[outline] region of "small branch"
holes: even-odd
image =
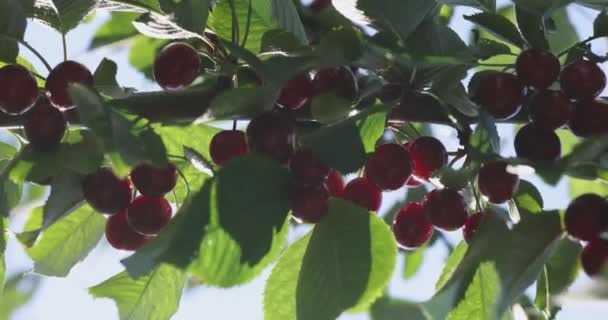
[[[244,47],[245,47],[250,31],[251,24],[252,10],[252,0],[249,0],[248,3],[248,11],[246,23],[246,27],[243,39],[241,46]]]
[[[67,44],[66,37],[65,33],[62,33],[62,39],[63,57],[64,61],[66,61],[68,60],[67,57],[68,56],[67,51]]]
[[[561,57],[569,52],[569,51],[578,46],[583,45],[598,39],[602,38],[604,36],[590,36],[590,37],[568,48],[558,54],[558,57]]]
[[[34,48],[28,43],[26,41],[13,37],[2,34],[0,34],[0,38],[9,39],[7,40],[15,41],[19,43],[25,47],[35,55],[44,65],[48,70],[49,72],[53,69],[43,56]]]

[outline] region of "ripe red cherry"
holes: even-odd
[[[568,124],[573,134],[574,134],[580,137],[588,137],[596,135],[607,134],[608,132],[608,101],[598,98],[599,99],[582,101],[576,104],[572,112],[570,120]]]
[[[318,223],[327,214],[329,207],[328,201],[330,197],[330,193],[324,185],[320,185],[316,186],[300,187],[294,192],[292,203],[292,216],[300,222],[309,223]]]
[[[474,96],[475,100],[480,104],[482,108],[497,119],[502,120],[508,119],[514,116],[520,111],[524,96],[524,86],[515,75],[507,73],[493,73],[483,76],[480,80]]]
[[[300,149],[291,157],[289,165],[292,174],[298,183],[303,186],[315,186],[323,183],[328,175],[330,170],[321,160],[316,157],[310,149]]]
[[[343,195],[341,197],[369,210],[370,211],[376,211],[380,208],[382,200],[382,194],[380,190],[365,178],[355,178],[346,185]]]
[[[241,131],[233,130],[224,130],[214,135],[210,144],[210,155],[213,161],[218,165],[223,165],[230,160],[244,156],[248,153],[248,148],[245,133]]]
[[[69,84],[75,83],[87,86],[93,86],[94,83],[93,76],[87,67],[75,61],[68,60],[57,65],[50,73],[47,78],[45,89],[46,89],[46,95],[52,105],[61,110],[66,110],[74,107],[74,105],[68,91]]]
[[[431,222],[435,227],[449,231],[457,230],[465,224],[468,214],[466,204],[462,195],[456,190],[447,188],[443,189],[436,189],[426,194],[424,200],[424,207]]]
[[[587,275],[592,276],[597,275],[602,272],[605,268],[608,261],[608,241],[601,239],[594,239],[586,245],[581,254],[581,260],[583,269]]]
[[[139,196],[133,200],[133,202],[127,207],[127,220],[132,228],[139,233],[146,235],[153,235],[157,234],[171,221],[172,209],[167,200],[163,197]]]
[[[188,86],[195,80],[199,73],[201,63],[198,53],[193,47],[186,43],[180,42],[175,42],[166,46],[161,50],[156,58],[154,65],[154,78],[161,87],[166,90],[173,90]]]
[[[579,239],[589,241],[598,237],[600,233],[608,229],[608,202],[600,196],[595,194],[585,194],[574,199],[567,208],[564,219],[567,233],[571,236]]]
[[[39,94],[36,80],[30,71],[18,65],[6,65],[0,69],[0,111],[12,115],[19,115],[24,113],[27,111],[34,105],[38,98]]]
[[[553,161],[558,159],[561,155],[561,144],[559,138],[555,132],[551,130],[541,128],[532,123],[526,125],[519,130],[515,138],[515,149],[518,157],[534,161]]]
[[[331,196],[336,197],[341,197],[344,192],[345,187],[343,178],[341,173],[334,169],[330,169],[329,173],[325,181],[325,185],[327,188]]]
[[[572,109],[572,105],[569,99],[560,91],[546,90],[542,90],[533,97],[530,103],[530,114],[531,120],[538,126],[550,130],[554,130],[566,125],[570,117]]]
[[[330,0],[314,0],[309,6],[310,9],[315,13],[319,13],[323,11],[330,6],[332,1]]]
[[[577,100],[592,99],[598,96],[602,92],[606,85],[606,77],[602,70],[594,63],[590,61],[580,59],[567,66],[562,72],[560,77],[561,89],[569,98]]]
[[[87,175],[83,182],[83,189],[84,197],[91,206],[99,212],[107,214],[115,214],[119,212],[130,204],[132,197],[132,190],[131,181],[127,178],[122,179],[118,177],[108,168],[101,168],[94,173]]]
[[[545,89],[558,79],[560,72],[560,63],[558,58],[550,52],[546,50],[533,48],[525,51],[520,54],[516,62],[516,69],[519,79],[525,84],[536,88],[537,89]]]
[[[139,249],[145,245],[152,238],[137,232],[128,224],[126,210],[122,210],[121,212],[110,217],[107,221],[105,231],[106,238],[110,245],[116,249],[134,251]]]
[[[29,142],[35,150],[42,151],[49,151],[55,149],[60,143],[65,134],[67,127],[67,123],[62,112],[57,109],[52,107],[45,103],[40,103],[40,104],[31,109],[25,116],[24,129],[25,135]]]
[[[393,233],[398,244],[403,248],[407,249],[420,247],[428,241],[433,236],[433,226],[426,214],[422,204],[415,202],[410,202],[400,209],[395,216],[392,226]]]
[[[402,146],[398,144],[385,144],[378,147],[365,166],[365,175],[368,180],[377,186],[380,190],[396,190],[402,187],[411,176],[412,172],[412,162],[408,151]]]
[[[313,85],[309,73],[303,73],[289,80],[282,89],[280,96],[277,103],[289,110],[295,110],[299,109],[305,105],[313,95]]]
[[[294,122],[284,114],[277,112],[266,112],[253,119],[249,124],[247,131],[247,137],[251,150],[267,155],[281,163],[286,163],[294,152],[295,134]]]
[[[177,182],[177,171],[175,166],[170,163],[165,167],[157,167],[146,163],[144,163],[137,166],[130,174],[133,184],[140,193],[147,196],[162,196],[173,190]]]
[[[483,213],[482,212],[478,212],[471,215],[467,218],[467,219],[463,228],[463,236],[465,240],[465,241],[469,242],[472,240],[478,229],[480,224],[483,217]]]
[[[437,139],[433,137],[421,137],[416,139],[409,144],[409,150],[413,165],[413,175],[420,179],[425,180],[429,179],[432,175],[434,171],[439,169],[446,165],[448,160],[447,151],[441,142]]]
[[[354,100],[357,95],[357,82],[354,75],[348,67],[337,67],[335,68],[331,68],[320,70],[316,73],[313,79],[313,86],[314,94],[317,95],[332,93],[349,100]]]
[[[478,184],[480,192],[489,199],[490,202],[495,203],[502,203],[511,199],[517,190],[519,185],[519,176],[507,172],[508,163],[501,161],[494,161],[483,164],[478,175]]]

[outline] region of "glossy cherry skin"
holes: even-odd
[[[110,217],[107,221],[105,231],[106,238],[110,245],[116,249],[123,250],[134,251],[139,249],[145,245],[148,241],[152,239],[150,236],[143,235],[135,231],[129,224],[127,220],[127,214],[126,210],[122,210],[121,212]]]
[[[39,94],[36,80],[30,71],[19,65],[6,65],[0,69],[0,111],[12,115],[19,115],[24,113],[30,109],[37,101]]]
[[[572,105],[569,99],[560,91],[546,90],[542,90],[533,97],[530,103],[530,114],[531,120],[538,126],[550,130],[554,130],[566,125],[571,115],[572,109]]]
[[[127,178],[122,179],[118,177],[108,168],[101,168],[94,173],[87,175],[83,181],[83,190],[84,196],[88,203],[96,210],[101,213],[110,214],[115,214],[126,208],[130,204],[132,197],[132,188],[131,181]]]
[[[608,134],[608,101],[599,98],[594,100],[587,100],[579,102],[574,106],[568,125],[572,133],[580,137],[587,137],[604,134]]]
[[[470,243],[474,236],[476,234],[483,217],[483,213],[482,212],[478,212],[471,215],[468,217],[462,230],[463,232],[463,236],[465,240],[466,241]]]
[[[517,114],[521,109],[525,91],[523,85],[515,75],[507,73],[494,73],[483,76],[480,80],[476,91],[473,98],[480,104],[483,109],[499,120],[505,120],[510,118]]]
[[[560,72],[560,61],[556,56],[547,50],[533,48],[524,51],[519,55],[516,64],[516,69],[519,79],[526,85],[531,86],[537,89],[545,89],[558,79]]]
[[[318,13],[322,12],[323,11],[331,5],[332,1],[330,0],[314,0],[309,6],[309,7],[313,12]]]
[[[595,194],[585,194],[578,197],[571,202],[566,211],[564,219],[567,233],[571,236],[581,240],[589,241],[598,237],[601,232],[608,230],[608,202],[600,196]]]
[[[319,70],[315,75],[313,79],[313,86],[314,94],[317,95],[332,93],[349,100],[353,100],[356,99],[358,87],[355,77],[349,68],[345,67],[338,67],[334,68],[331,68]]]
[[[336,197],[340,197],[344,194],[345,186],[344,181],[341,173],[334,169],[330,169],[329,173],[325,181],[325,185],[327,188],[331,196]]]
[[[434,171],[439,169],[446,165],[448,160],[448,155],[446,150],[442,143],[436,138],[427,136],[418,138],[411,142],[408,149],[409,150],[413,165],[413,175],[422,180],[428,180],[432,175]]]
[[[511,199],[518,189],[519,183],[519,176],[507,172],[508,163],[501,161],[494,161],[483,164],[478,175],[478,184],[480,192],[489,199],[490,202],[495,203],[503,203]]]
[[[174,189],[177,183],[177,170],[175,166],[170,163],[165,167],[158,167],[147,163],[144,163],[139,165],[134,169],[131,172],[130,176],[133,184],[140,193],[147,196],[162,196]]]
[[[154,64],[154,77],[157,83],[165,90],[174,90],[188,86],[194,81],[199,74],[201,64],[199,55],[195,49],[187,43],[179,42],[175,42],[166,46],[159,52]]]
[[[133,200],[127,209],[127,219],[131,227],[140,234],[149,235],[153,235],[157,234],[171,221],[172,209],[168,201],[163,197],[139,196]]]
[[[401,145],[392,143],[380,145],[368,161],[365,167],[365,174],[366,178],[381,190],[396,190],[402,187],[412,175],[412,162],[408,151]]]
[[[591,276],[595,276],[601,273],[605,268],[608,261],[608,241],[601,239],[594,239],[585,246],[581,254],[581,262],[583,269],[587,275]]]
[[[422,204],[415,202],[410,202],[400,209],[395,216],[392,225],[392,231],[399,246],[405,249],[410,249],[419,247],[425,244],[432,236],[434,231],[433,226],[427,216],[424,208]]]
[[[329,210],[329,202],[330,194],[326,187],[323,184],[316,186],[298,187],[292,198],[292,215],[297,221],[307,223],[319,223]]]
[[[252,120],[247,129],[247,137],[251,150],[260,153],[265,154],[283,164],[287,162],[294,152],[295,138],[295,125],[293,121],[283,113],[270,111],[262,114]]]
[[[67,123],[62,112],[57,109],[52,107],[45,103],[40,103],[30,110],[25,116],[24,129],[25,135],[31,145],[35,150],[42,151],[49,151],[55,149],[60,143],[67,129]]]
[[[380,190],[365,178],[361,177],[351,180],[346,186],[344,192],[341,197],[342,198],[360,206],[370,211],[376,211],[380,208],[382,200],[382,194]]]
[[[561,143],[556,133],[551,130],[541,128],[532,123],[526,125],[519,130],[515,138],[515,149],[518,157],[530,160],[531,161],[553,161],[559,159],[561,155]]]
[[[289,110],[296,110],[302,108],[309,100],[313,95],[313,85],[309,73],[303,73],[291,79],[286,83],[281,92],[277,103]]]
[[[214,135],[210,144],[210,155],[213,161],[218,165],[223,165],[229,161],[244,156],[249,152],[245,134],[244,132],[235,130],[224,130]]]
[[[92,87],[94,83],[93,75],[87,67],[75,61],[68,60],[57,65],[50,73],[47,78],[45,89],[46,89],[46,95],[52,105],[61,110],[65,110],[73,108],[75,106],[69,94],[68,90],[69,84],[79,84]]]
[[[598,65],[589,61],[580,59],[565,67],[561,74],[560,79],[561,89],[570,99],[579,100],[592,99],[598,96],[602,92],[606,85],[606,76]]]
[[[447,188],[443,189],[437,189],[430,192],[425,195],[424,202],[423,204],[430,221],[436,227],[444,230],[451,231],[461,228],[466,222],[468,214],[465,201],[462,195],[456,190]]]
[[[314,155],[311,149],[299,149],[291,158],[289,164],[290,171],[299,185],[306,186],[314,186],[322,184],[325,180],[329,173],[330,168]]]

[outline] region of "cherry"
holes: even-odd
[[[210,155],[213,161],[218,165],[223,165],[229,161],[243,156],[248,153],[248,148],[245,133],[241,131],[233,130],[224,130],[214,135],[210,144]]]
[[[504,120],[511,118],[520,111],[524,96],[524,86],[515,75],[507,73],[494,73],[483,76],[480,80],[473,98],[481,105],[481,107],[497,119]]]
[[[589,137],[594,135],[607,134],[608,132],[608,101],[599,98],[594,100],[588,100],[582,101],[576,104],[572,112],[570,120],[568,124],[573,134],[574,134],[580,137]]]
[[[83,189],[84,197],[91,206],[99,212],[107,214],[116,214],[128,206],[132,198],[132,190],[131,181],[127,178],[122,179],[118,177],[108,168],[100,168],[95,172],[87,175],[83,181]]]
[[[329,173],[325,181],[325,185],[327,188],[331,196],[336,197],[340,197],[343,195],[345,187],[343,178],[341,173],[334,169],[330,169]]]
[[[473,238],[475,234],[476,234],[480,224],[483,217],[483,213],[482,212],[478,212],[471,215],[467,218],[467,219],[463,228],[463,236],[465,240],[465,241],[470,242]]]
[[[542,128],[532,123],[526,125],[519,130],[515,138],[515,149],[518,156],[519,157],[533,161],[553,161],[558,159],[561,155],[561,144],[558,136],[554,131]]]
[[[608,241],[601,239],[594,239],[585,246],[581,254],[581,262],[583,269],[587,275],[594,276],[600,274],[605,268],[608,261]]]
[[[75,106],[69,94],[68,90],[69,84],[75,83],[87,86],[93,86],[94,82],[93,76],[87,67],[75,61],[68,60],[57,65],[50,73],[47,78],[45,89],[46,89],[46,95],[52,105],[61,110],[66,110],[74,107]]]
[[[253,119],[249,124],[247,131],[247,137],[251,150],[267,155],[281,163],[286,163],[292,155],[294,151],[295,137],[295,130],[293,121],[284,114],[277,112],[270,111],[262,114]]]
[[[40,104],[31,109],[25,116],[24,129],[25,135],[29,142],[35,150],[42,151],[49,151],[55,149],[60,143],[67,129],[67,123],[62,112],[57,109],[52,107],[45,103],[40,103]]]
[[[163,197],[147,196],[143,195],[134,199],[127,209],[127,219],[131,227],[140,234],[149,235],[153,235],[157,234],[171,221],[172,209],[168,201]]]
[[[158,167],[145,163],[144,163],[139,165],[134,169],[131,172],[130,176],[133,183],[137,190],[142,194],[148,196],[163,196],[175,188],[177,181],[177,170],[175,166],[170,163],[165,167]]]
[[[412,162],[409,152],[402,146],[398,144],[383,144],[377,148],[375,152],[365,166],[365,175],[368,180],[377,186],[380,190],[396,190],[402,187],[411,176],[412,172]]]
[[[530,114],[531,120],[538,126],[550,130],[555,130],[565,125],[570,118],[572,107],[569,99],[560,91],[546,90],[542,90],[533,97],[530,103]]]
[[[316,186],[300,187],[294,194],[292,202],[292,216],[300,222],[309,223],[318,223],[327,214],[329,207],[328,201],[330,197],[330,193],[324,185],[320,185]]]
[[[466,203],[462,195],[456,190],[447,188],[443,189],[436,189],[426,194],[424,200],[424,207],[431,222],[435,227],[449,231],[457,230],[465,224],[468,215]]]
[[[0,110],[6,114],[15,115],[19,115],[24,113],[30,109],[36,103],[39,94],[36,80],[30,71],[19,65],[6,65],[0,69]]]
[[[427,180],[431,177],[433,172],[441,168],[447,164],[448,158],[447,151],[441,142],[437,138],[427,136],[418,138],[411,142],[408,146],[413,165],[413,175],[422,180]]]
[[[193,47],[186,43],[180,42],[174,42],[166,46],[161,50],[156,58],[154,65],[154,78],[161,87],[166,90],[173,90],[188,86],[195,80],[199,73],[201,63],[198,53]]]
[[[315,13],[319,13],[323,11],[331,5],[332,1],[330,0],[313,0],[313,1],[309,6],[310,9]]]
[[[357,93],[357,82],[352,72],[349,68],[341,66],[342,67],[330,68],[321,70],[316,73],[313,79],[313,90],[315,95],[319,95],[328,93],[332,93],[349,100],[355,100]]]
[[[316,157],[310,149],[299,149],[292,157],[289,164],[291,172],[299,184],[305,186],[312,186],[322,184],[328,175],[330,170],[323,162]]]
[[[483,164],[478,175],[478,184],[480,192],[488,198],[491,203],[502,203],[507,201],[513,197],[519,186],[519,176],[507,172],[508,163],[501,161],[494,161]]]
[[[397,242],[401,247],[406,249],[419,247],[426,243],[432,236],[434,231],[431,223],[425,212],[424,206],[416,202],[410,202],[400,209],[395,216],[392,226],[392,230]]]
[[[302,108],[309,100],[313,94],[313,85],[309,73],[303,73],[291,79],[286,83],[281,92],[277,103],[289,110],[296,110]]]
[[[352,202],[371,211],[376,211],[380,208],[382,200],[382,194],[380,190],[365,178],[361,177],[352,180],[347,184],[341,198]]]
[[[566,211],[564,219],[566,230],[570,236],[583,240],[589,241],[595,239],[602,232],[608,229],[608,202],[600,196],[595,194],[585,194],[578,197],[571,202]]]
[[[556,56],[547,50],[533,48],[522,52],[519,56],[516,62],[516,69],[519,79],[525,84],[536,88],[537,89],[545,89],[558,79],[560,72],[560,61]]]
[[[122,210],[121,212],[110,217],[106,223],[105,232],[106,238],[110,245],[116,249],[134,251],[139,249],[145,245],[148,241],[152,239],[151,237],[136,232],[129,224],[127,220],[127,214],[126,210]]]
[[[606,85],[606,77],[602,70],[594,63],[590,61],[580,59],[565,67],[560,76],[561,89],[569,98],[577,100],[591,99],[597,97],[602,92]]]

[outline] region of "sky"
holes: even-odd
[[[93,299],[85,289],[99,283],[123,270],[120,260],[129,254],[111,249],[103,239],[97,248],[81,263],[75,266],[67,278],[44,278],[39,289],[30,303],[15,314],[14,320],[46,320],[50,319],[75,320],[85,319],[96,320],[118,319],[117,309],[111,299]],[[187,290],[182,299],[179,311],[172,319],[178,320],[203,319],[220,319],[224,320],[241,319],[263,319],[262,308],[262,291],[271,266],[261,276],[247,285],[227,290],[202,286]],[[126,49],[115,50],[103,49],[88,52],[87,47],[93,33],[109,16],[100,12],[92,22],[81,26],[67,35],[68,57],[83,63],[93,70],[105,56],[119,64],[118,82],[144,91],[159,90],[157,86],[129,67]],[[434,285],[440,274],[448,251],[440,241],[427,251],[423,265],[417,276],[407,281],[400,279],[404,262],[400,259],[389,288],[390,296],[417,301],[424,301],[432,296]],[[37,23],[29,23],[25,40],[44,54],[45,58],[53,65],[62,61],[61,35]],[[576,319],[595,320],[605,319],[608,303],[593,301],[569,301],[557,318],[563,320]],[[562,181],[556,188],[550,188],[534,177],[525,177],[539,187],[544,196],[549,209],[566,207],[568,202],[566,181]],[[32,264],[16,240],[11,238],[8,245],[7,260],[9,274],[31,270]],[[581,39],[591,34],[591,21],[595,16],[594,12],[577,7],[570,12]],[[469,38],[470,24],[460,17],[475,11],[465,8],[458,8],[452,26],[465,41]],[[512,136],[514,126],[500,125],[502,150],[504,156],[514,156]],[[444,127],[434,127],[434,134],[443,140],[450,151],[457,147],[455,131]],[[386,194],[382,210],[389,208],[405,194],[402,190]],[[582,275],[571,290],[583,290],[591,281]],[[342,315],[339,320],[361,320],[368,319],[367,315]],[[41,64],[30,54],[22,50],[24,56],[40,70],[44,70]],[[290,241],[296,240],[306,232],[306,226],[290,234]],[[460,232],[451,232],[446,235],[455,244],[461,239]],[[17,211],[13,227],[22,224],[25,216]],[[595,42],[593,48],[605,53],[606,45],[602,42]]]

